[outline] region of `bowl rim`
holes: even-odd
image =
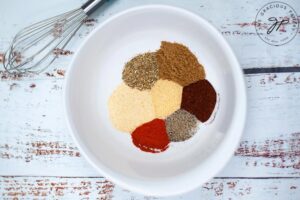
[[[189,10],[180,7],[162,4],[151,4],[149,5],[135,6],[117,13],[105,20],[100,24],[82,41],[74,55],[66,73],[63,89],[64,117],[69,131],[75,143],[83,157],[102,175],[116,184],[122,187],[138,193],[140,194],[161,197],[178,195],[189,192],[197,188],[217,174],[224,168],[233,155],[235,150],[238,146],[240,140],[242,136],[246,121],[247,105],[246,85],[242,69],[232,49],[225,38],[221,34],[213,25],[199,15]],[[222,156],[223,162],[211,169],[208,175],[200,180],[194,182],[196,183],[185,187],[177,187],[177,191],[164,190],[160,184],[158,183],[160,190],[146,189],[142,186],[135,185],[128,183],[122,179],[123,176],[102,165],[100,168],[98,161],[91,155],[86,147],[81,143],[79,135],[80,135],[76,130],[74,124],[71,120],[69,103],[70,99],[69,97],[70,79],[73,67],[75,64],[76,59],[81,52],[82,48],[93,35],[100,29],[112,21],[120,17],[129,13],[146,9],[154,9],[166,9],[179,12],[189,16],[199,21],[211,30],[211,34],[214,34],[227,50],[227,57],[234,63],[231,67],[233,72],[234,82],[239,98],[236,106],[231,124],[226,133],[227,137],[224,137],[224,140],[231,139],[231,146],[226,147],[229,153]],[[212,154],[216,154],[222,147],[218,147]],[[220,146],[224,145],[225,141],[222,141]],[[234,136],[228,137],[229,133]]]

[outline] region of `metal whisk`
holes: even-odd
[[[60,51],[65,48],[68,43],[79,29],[83,23],[87,18],[104,0],[89,0],[79,8],[50,18],[39,22],[29,26],[17,33],[5,55],[3,64],[5,69],[8,73],[15,73],[19,74],[26,73],[39,73],[46,69],[58,56],[59,52]]]

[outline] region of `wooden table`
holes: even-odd
[[[247,88],[248,100],[248,113],[246,126],[243,137],[235,154],[225,169],[214,178],[196,190],[178,197],[166,198],[171,199],[273,199],[295,200],[300,199],[300,39],[299,33],[290,43],[277,47],[266,44],[257,35],[255,29],[255,17],[258,11],[262,6],[271,1],[247,1],[231,0],[227,1],[193,0],[186,1],[182,0],[110,0],[91,17],[76,36],[67,50],[61,52],[61,57],[45,72],[39,75],[22,76],[18,77],[9,75],[1,69],[0,75],[0,199],[132,199],[138,200],[155,198],[142,196],[121,188],[103,177],[92,168],[84,159],[73,142],[67,129],[63,113],[62,91],[65,73],[68,69],[68,65],[79,44],[97,25],[114,14],[127,8],[143,4],[160,3],[174,5],[185,8],[202,16],[212,23],[223,35],[229,42],[235,52],[244,71]],[[25,1],[17,0],[1,1],[0,8],[0,52],[4,52],[15,33],[22,27],[33,22],[62,12],[80,6],[85,0],[54,0],[50,1],[30,0]],[[288,0],[287,3],[300,13],[300,3],[296,0]]]

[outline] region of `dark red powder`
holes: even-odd
[[[203,122],[207,121],[210,117],[215,107],[217,97],[216,92],[211,84],[206,80],[201,80],[184,87],[183,90],[182,97],[181,108],[189,112],[194,115],[202,122]]]
[[[142,151],[154,153],[159,153],[165,151],[168,147],[169,143],[169,139],[166,130],[166,128],[164,120],[159,119],[155,119],[142,125],[135,129],[132,134],[131,133],[133,144],[142,150]]]

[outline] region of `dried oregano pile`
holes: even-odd
[[[135,88],[141,90],[145,90],[150,89],[159,78],[158,73],[158,66],[157,62],[156,55],[155,53],[145,53],[136,56],[126,64],[122,74],[122,78],[127,85],[133,88]]]
[[[113,124],[118,130],[131,133],[132,141],[140,150],[147,152],[158,153],[164,151],[168,148],[170,142],[179,142],[184,141],[192,137],[197,131],[200,123],[206,122],[210,117],[215,107],[217,97],[216,92],[208,80],[205,79],[205,73],[204,68],[198,61],[195,55],[185,46],[181,44],[162,41],[160,49],[155,52],[147,52],[136,56],[126,63],[122,75],[123,82],[112,94],[108,102],[110,118]]]

